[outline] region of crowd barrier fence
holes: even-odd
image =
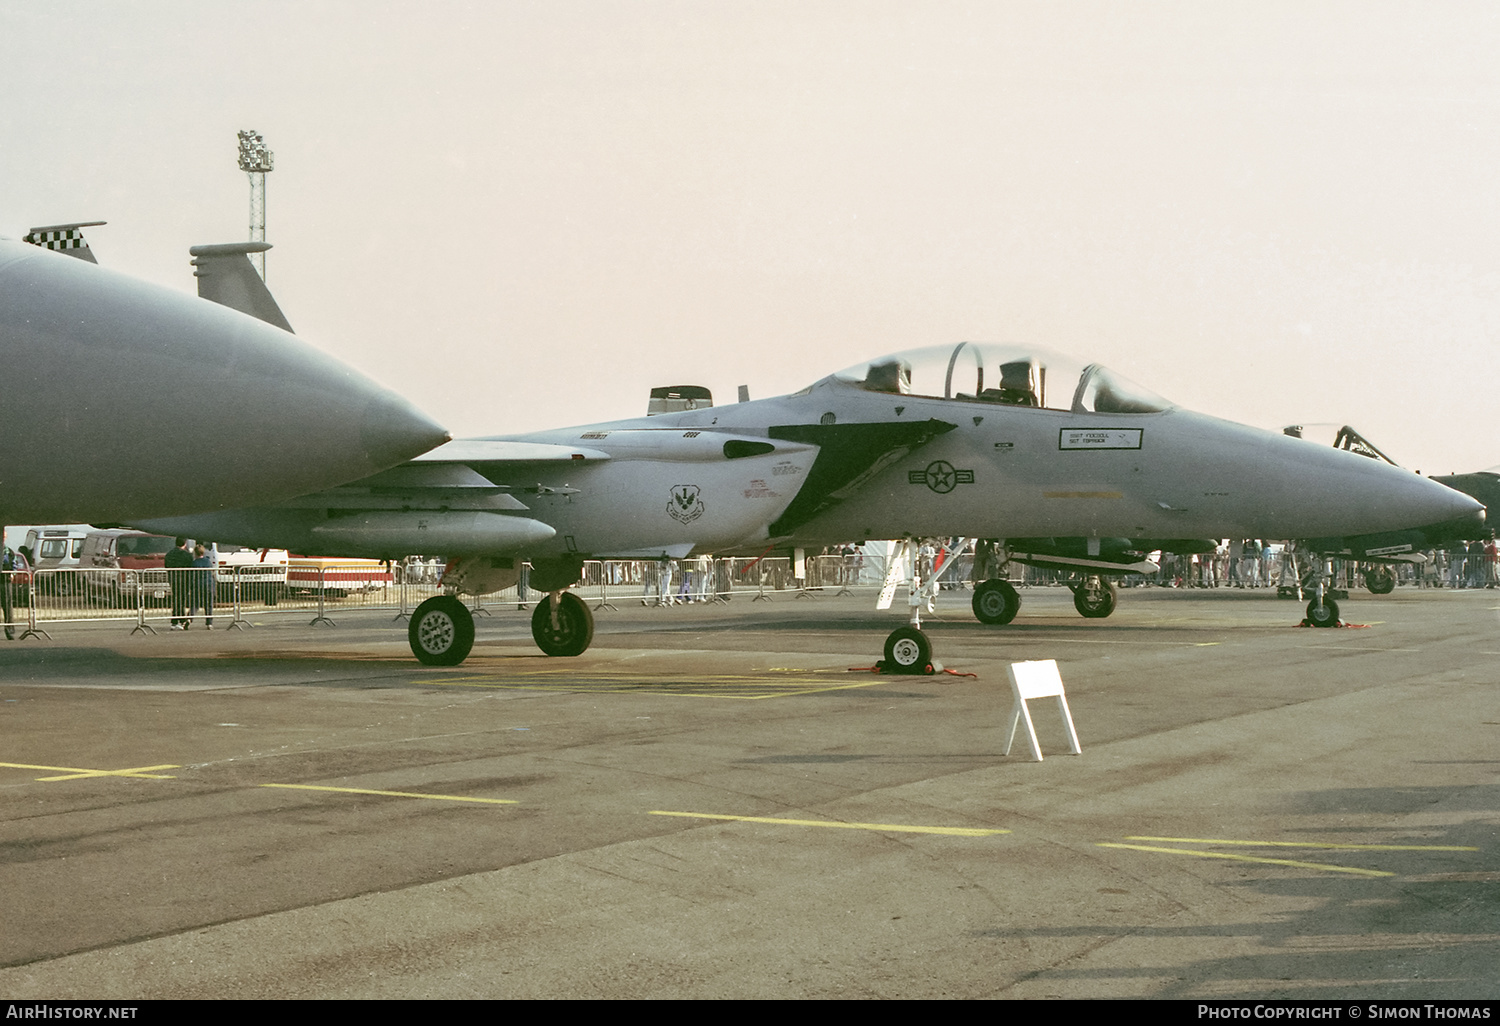
[[[292,564],[284,581],[269,579],[261,566],[167,569],[70,568],[4,572],[3,587],[11,599],[4,626],[21,637],[51,638],[50,629],[67,624],[117,622],[134,633],[155,633],[159,627],[185,618],[218,629],[241,630],[269,617],[310,616],[309,625],[334,626],[339,612],[376,609],[393,611],[393,620],[405,620],[422,601],[441,594],[441,564],[319,560]],[[585,562],[582,579],[572,590],[597,610],[616,609],[619,602],[664,607],[680,604],[771,600],[773,596],[814,597],[879,591],[886,571],[881,561],[855,553],[806,557],[803,578],[796,578],[794,560],[784,557],[659,560],[593,560]],[[462,597],[476,617],[503,607],[527,607],[540,598],[524,571],[517,585],[483,595]],[[1020,587],[1069,584],[1077,575],[1011,563],[1005,576]],[[962,553],[940,582],[945,589],[968,588],[973,556]],[[1179,564],[1132,583],[1190,586]],[[1358,586],[1357,563],[1338,561],[1333,581],[1352,589]],[[1424,584],[1419,567],[1414,575],[1397,574],[1402,583]],[[1426,571],[1441,585],[1440,567]]]

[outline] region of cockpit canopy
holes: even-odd
[[[934,347],[903,352],[851,367],[834,375],[836,379],[871,391],[1066,411],[1111,414],[1140,414],[1162,412],[1173,404],[1098,364],[1082,365],[1075,359],[1040,349],[998,344],[965,342],[953,347]]]

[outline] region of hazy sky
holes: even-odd
[[[191,292],[188,245],[246,238],[249,187],[235,165],[235,130],[259,129],[277,154],[268,189],[268,282],[298,333],[408,396],[459,435],[512,432],[642,414],[652,384],[705,383],[726,403],[742,383],[764,398],[883,352],[968,339],[1029,342],[1100,360],[1185,406],[1269,428],[1295,422],[1352,423],[1404,465],[1437,474],[1500,464],[1500,209],[1500,8],[1491,3],[1133,3],[733,2],[86,2],[7,0],[0,7],[0,234],[67,220],[108,219],[90,237],[101,263]]]

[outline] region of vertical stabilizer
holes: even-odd
[[[94,264],[98,264],[81,229],[89,227],[100,226],[108,223],[103,221],[79,222],[31,228],[23,238],[24,242],[43,248],[57,251]]]
[[[263,252],[272,247],[263,241],[193,246],[189,248],[200,297],[249,315],[289,332],[293,330],[271,294],[249,260],[249,254]]]

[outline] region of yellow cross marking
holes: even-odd
[[[760,817],[654,810],[648,813],[654,815],[770,824],[869,830],[883,832],[897,832],[977,837],[1011,833],[1006,829],[978,828],[842,822]]]
[[[53,766],[6,763],[0,763],[0,767],[35,770],[52,771],[63,775],[40,777],[35,779],[48,782],[111,776],[132,777],[152,779],[174,779],[176,775],[160,774],[151,771],[180,768],[176,763],[117,770],[100,770]]]

